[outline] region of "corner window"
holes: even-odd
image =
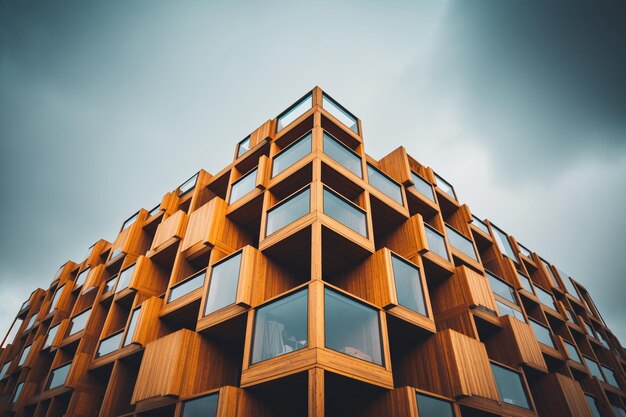
[[[496,382],[501,401],[513,405],[523,408],[530,409],[528,398],[523,384],[521,375],[516,372],[492,363],[491,366]]]
[[[368,176],[368,182],[375,188],[399,204],[403,206],[403,201],[401,187],[394,181],[377,169],[372,166],[373,165],[367,164]]]
[[[202,287],[203,287],[206,273],[206,269],[200,272],[180,283],[171,288],[169,294],[168,299],[168,303],[176,300]]]
[[[87,277],[90,270],[89,268],[86,269],[80,272],[76,279],[75,286],[75,288],[79,288],[80,287],[85,283]]]
[[[457,200],[457,197],[454,188],[451,184],[435,173],[436,180],[437,184],[438,189],[439,188],[446,194],[454,200]]]
[[[250,148],[250,136],[248,136],[240,142],[239,143],[237,149],[237,157],[239,157],[246,153]]]
[[[310,93],[277,117],[277,133],[282,130],[298,118],[312,108],[312,94]]]
[[[254,169],[246,174],[240,178],[233,184],[231,188],[231,192],[229,200],[229,205],[235,202],[249,193],[256,188],[256,181],[258,168],[254,168]]]
[[[198,177],[198,173],[196,173],[182,184],[178,187],[179,196],[181,196],[185,195],[191,191],[195,188]]]
[[[498,228],[492,225],[492,229],[494,233],[494,237],[497,244],[502,254],[503,254],[512,260],[517,263],[518,262],[511,245],[508,239],[507,235]]]
[[[272,171],[272,177],[274,177],[296,163],[307,155],[311,153],[312,149],[312,145],[311,141],[312,137],[311,132],[305,136],[281,151],[273,158]]]
[[[549,329],[542,325],[530,319],[530,324],[537,339],[541,343],[554,349],[556,349],[554,342],[550,333]]]
[[[478,261],[477,257],[472,241],[448,225],[445,225],[449,241],[451,246],[457,249],[466,255],[473,260]]]
[[[444,259],[449,260],[449,255],[446,247],[445,240],[442,234],[441,234],[430,226],[424,223],[425,228],[425,232],[429,249],[432,252]]]
[[[325,132],[323,134],[323,148],[324,154],[328,155],[332,159],[356,175],[360,178],[363,177],[361,161],[361,157],[352,150],[341,143]]]
[[[286,226],[310,212],[310,189],[307,185],[305,189],[289,197],[268,210],[267,219],[266,236],[270,235]]]
[[[420,314],[427,316],[427,314],[422,286],[422,282],[419,269],[415,266],[407,262],[392,254],[391,256],[392,266],[396,290],[396,295],[398,300],[398,304]]]
[[[218,402],[219,398],[217,393],[214,394],[192,399],[184,402],[181,417],[215,417],[217,414]]]
[[[357,134],[358,134],[358,126],[357,119],[349,112],[345,108],[329,97],[323,92],[322,101],[322,107],[343,124],[351,130]]]
[[[450,402],[429,396],[418,393],[416,395],[418,408],[418,412],[419,416],[423,416],[444,417],[454,417],[452,404]]]
[[[330,191],[325,187],[323,191],[323,212],[330,217],[365,237],[367,237],[367,224],[365,212],[359,207],[335,193]]]
[[[205,310],[205,315],[215,312],[231,304],[235,303],[239,279],[241,260],[242,256],[240,252],[235,255],[221,261],[212,267]]]
[[[70,323],[68,335],[70,336],[75,334],[85,329],[87,322],[91,312],[91,308],[90,308],[73,317]]]
[[[47,390],[51,390],[58,387],[64,385],[68,375],[71,366],[71,362],[52,370],[50,378],[47,386]]]
[[[423,195],[431,201],[435,202],[435,197],[433,189],[431,184],[420,176],[412,172],[411,173],[411,178],[413,182],[413,185],[418,192]]]
[[[132,341],[137,325],[141,310],[141,308],[139,307],[133,310],[129,325],[123,340],[122,347],[125,347],[132,343]]]

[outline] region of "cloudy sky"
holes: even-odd
[[[0,1],[0,181],[4,213],[0,218],[0,333],[4,334],[17,309],[35,287],[47,288],[59,266],[69,259],[81,262],[88,247],[100,237],[113,241],[121,222],[140,207],[152,208],[160,198],[201,168],[215,173],[230,161],[236,142],[263,122],[271,118],[317,84],[362,119],[367,153],[378,158],[403,144],[417,160],[432,167],[456,186],[458,195],[478,216],[488,218],[587,287],[613,331],[626,341],[626,290],[623,265],[626,225],[626,15],[616,3],[586,2],[493,1],[277,2],[168,2],[152,1],[54,2]]]

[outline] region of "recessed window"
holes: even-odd
[[[584,321],[584,325],[588,334],[593,337],[596,337],[595,331],[593,329],[590,324]]]
[[[114,260],[119,257],[122,253],[122,246],[121,246],[117,248],[112,252],[111,253],[109,257],[109,262]]]
[[[602,416],[598,408],[595,398],[589,395],[585,394],[586,399],[590,409],[591,409],[592,413],[594,417],[602,417]]]
[[[575,323],[576,323],[576,320],[572,311],[566,308],[565,310],[566,312],[567,318],[571,321]]]
[[[373,165],[367,164],[368,176],[368,180],[371,185],[398,203],[398,204],[403,205],[403,201],[401,187],[394,181],[377,169],[372,166]]]
[[[252,170],[239,179],[232,185],[231,192],[229,200],[229,205],[235,202],[255,189],[256,185],[257,171],[257,167]]]
[[[418,192],[423,195],[431,201],[435,202],[435,196],[434,191],[431,184],[420,176],[412,172],[411,171],[411,176],[413,183],[413,185]]]
[[[490,235],[489,230],[487,226],[484,222],[474,215],[472,215],[473,220],[473,224],[476,226],[483,232],[487,235]]]
[[[556,311],[558,311],[556,304],[556,302],[551,294],[541,288],[537,287],[535,287],[536,291],[536,294],[540,302],[546,306]]]
[[[518,246],[520,250],[520,253],[525,256],[529,258],[531,258],[531,254],[530,250],[529,250],[524,246],[518,242]]]
[[[277,121],[277,133],[282,130],[302,115],[312,108],[312,96],[313,95],[309,94],[292,106],[282,114],[278,116]]]
[[[32,327],[36,320],[37,315],[36,313],[31,316],[25,329],[25,331],[29,330]]]
[[[10,361],[4,363],[0,371],[0,379],[2,379],[4,378],[9,367],[11,363]]]
[[[312,137],[311,132],[305,136],[281,151],[281,152],[274,157],[272,167],[272,177],[274,177],[312,152],[312,145],[311,141]]]
[[[14,394],[11,400],[12,405],[13,404],[16,403],[16,402],[20,395],[23,389],[24,383],[25,382],[20,382],[17,386],[15,390]]]
[[[611,405],[611,407],[613,411],[617,417],[626,417],[626,411],[623,409],[614,405]]]
[[[55,338],[59,328],[58,324],[49,329],[44,345],[44,348],[51,346]]]
[[[330,217],[365,237],[367,237],[367,224],[365,212],[359,207],[324,187],[323,194],[323,212]]]
[[[457,200],[457,197],[454,188],[451,184],[435,173],[436,180],[437,184],[438,189],[439,188],[446,194],[454,200]]]
[[[133,264],[133,265],[123,270],[119,275],[118,282],[116,288],[116,293],[118,293],[123,290],[127,288],[130,285],[131,279],[133,275],[136,264]]]
[[[419,269],[415,266],[392,254],[391,259],[398,303],[400,305],[418,313],[426,316],[427,314],[422,286],[422,282]]]
[[[598,339],[605,348],[610,349],[610,347],[608,341],[607,341],[602,333],[602,332],[599,331],[595,333]]]
[[[607,383],[615,387],[619,388],[619,385],[615,377],[615,375],[612,369],[606,367],[601,365],[601,368],[604,375]]]
[[[28,345],[30,346],[26,346],[22,352],[18,364],[18,366],[23,366],[28,356],[31,349],[32,345]]]
[[[204,270],[178,284],[171,288],[168,298],[168,303],[176,300],[187,294],[188,294],[202,287],[203,287],[206,274],[206,270]]]
[[[75,286],[75,288],[79,288],[80,287],[85,283],[87,277],[90,270],[89,268],[88,268],[79,273],[79,274],[76,279]]]
[[[323,149],[324,153],[356,175],[361,179],[363,176],[362,171],[361,158],[360,156],[325,132],[323,133]]]
[[[449,257],[443,235],[425,223],[425,232],[429,249],[430,251],[443,258],[449,261]]]
[[[499,296],[514,304],[518,304],[514,289],[509,285],[492,274],[486,270],[486,274],[493,292]]]
[[[526,321],[524,316],[520,310],[500,301],[500,300],[496,299],[496,306],[498,310],[498,315],[501,316],[509,315],[514,317],[522,321]]]
[[[301,191],[279,203],[270,209],[267,214],[267,219],[266,236],[268,236],[279,230],[310,212],[310,188],[308,187]]]
[[[518,277],[522,288],[529,292],[529,293],[534,294],[534,292],[532,284],[529,278],[522,274],[518,271],[517,274]]]
[[[492,229],[494,232],[494,237],[497,244],[501,252],[512,260],[517,263],[518,262],[511,245],[506,234],[496,227],[492,225]]]
[[[495,378],[501,401],[513,405],[530,410],[530,407],[526,391],[523,385],[521,375],[516,372],[492,363],[491,367]]]
[[[85,329],[87,322],[91,312],[91,308],[90,308],[73,317],[70,323],[69,336],[73,335]]]
[[[191,191],[195,188],[198,176],[198,172],[190,178],[181,185],[178,188],[179,196],[181,196],[185,195]]]
[[[322,102],[322,107],[326,110],[338,120],[343,124],[354,132],[358,134],[358,128],[357,119],[349,112],[345,108],[329,97],[323,93]]]
[[[565,273],[559,270],[559,274],[561,275],[562,279],[562,281],[564,284],[568,293],[572,296],[577,299],[579,299],[579,296],[577,291],[570,277]]]
[[[591,374],[591,375],[596,377],[600,380],[606,382],[606,381],[597,363],[593,360],[587,357],[584,357],[585,364],[586,364]]]
[[[239,142],[237,150],[237,157],[239,157],[246,153],[246,152],[250,150],[250,136],[248,136],[240,142]]]
[[[252,363],[256,363],[285,354],[307,347],[307,291],[303,290],[296,293],[280,299],[258,309],[256,313],[252,351]]]
[[[569,342],[564,340],[564,344],[567,352],[568,357],[572,360],[578,363],[582,364],[582,360],[576,348],[573,344]]]
[[[215,417],[217,413],[218,402],[219,398],[217,393],[214,394],[192,399],[184,402],[181,417]]]
[[[325,341],[326,347],[359,359],[381,365],[383,364],[379,316],[378,311],[372,308],[326,288],[324,309],[325,317]]]
[[[111,291],[112,291],[115,286],[116,281],[117,281],[118,276],[117,274],[109,278],[105,283],[105,285],[103,290],[103,294],[105,294]]]
[[[133,310],[130,322],[128,328],[126,332],[122,346],[123,347],[127,346],[132,343],[132,341],[137,325],[140,314],[141,308],[139,307]]]
[[[554,349],[556,349],[554,342],[550,333],[549,329],[542,325],[530,319],[530,324],[537,339],[541,343]]]
[[[472,259],[478,261],[477,257],[472,241],[448,225],[446,225],[446,230],[450,244],[453,247],[457,249]]]
[[[417,393],[416,395],[418,408],[418,412],[419,416],[423,416],[428,417],[428,416],[437,417],[454,417],[452,405],[450,402],[446,401],[436,398]]]
[[[101,341],[97,352],[96,357],[104,356],[118,350],[123,336],[123,330],[106,338]]]
[[[125,229],[136,221],[139,215],[139,211],[138,211],[135,213],[126,220],[124,222],[121,230],[123,230]]]
[[[558,287],[558,284],[550,266],[545,260],[541,259],[541,261],[549,276],[549,278],[553,286]]]
[[[55,293],[55,294],[52,300],[49,311],[51,312],[55,309],[60,298],[62,294],[62,290],[64,289],[64,285],[60,287],[59,287]]]
[[[68,375],[71,366],[71,362],[70,362],[53,370],[48,383],[47,390],[50,390],[64,385]]]
[[[242,254],[240,252],[224,260],[213,266],[212,268],[205,310],[205,315],[215,312],[231,304],[235,303],[240,271]]]

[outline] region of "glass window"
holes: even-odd
[[[597,404],[595,398],[589,395],[585,394],[586,399],[594,417],[602,417],[602,416],[597,406]]]
[[[322,103],[322,107],[326,110],[343,124],[354,132],[358,134],[358,126],[356,118],[340,105],[332,99],[325,94],[323,94]]]
[[[411,171],[411,176],[413,183],[413,185],[418,192],[423,195],[431,201],[435,202],[435,197],[433,189],[431,184],[420,176],[412,172]]]
[[[118,293],[123,290],[127,288],[130,284],[134,271],[136,264],[133,264],[133,265],[129,267],[122,271],[119,275],[118,281],[116,289],[116,293]]]
[[[601,366],[606,382],[611,385],[615,387],[619,388],[619,385],[615,377],[613,370],[604,366]]]
[[[212,313],[232,304],[236,301],[236,295],[238,286],[241,261],[242,256],[240,252],[224,260],[213,266],[212,268],[205,310],[205,315]]]
[[[217,415],[218,399],[218,393],[209,395],[186,401],[183,404],[182,417],[214,417]]]
[[[55,293],[49,311],[51,312],[55,309],[58,302],[61,296],[64,285],[60,287],[59,287]]]
[[[581,364],[582,364],[582,361],[580,356],[577,350],[573,344],[569,342],[564,340],[564,344],[567,352],[568,357],[572,360]]]
[[[280,299],[258,309],[256,315],[252,351],[252,363],[256,363],[307,347],[307,291],[304,290]]]
[[[312,149],[311,141],[312,135],[310,133],[284,149],[278,154],[274,158],[272,166],[272,177],[274,177],[306,156],[311,153]]]
[[[114,287],[118,277],[118,275],[116,274],[107,280],[104,287],[103,293],[107,293],[112,290],[113,290]]]
[[[455,200],[457,200],[456,194],[454,189],[452,185],[437,174],[435,173],[436,180],[437,184],[436,185],[450,197]]]
[[[576,323],[576,320],[572,311],[568,309],[565,309],[568,319],[573,322]]]
[[[57,368],[52,371],[47,389],[50,390],[64,385],[68,375],[71,366],[71,362]]]
[[[483,232],[487,235],[490,235],[489,230],[486,224],[476,216],[472,215],[473,220],[473,224],[476,226]]]
[[[82,286],[85,282],[88,275],[90,269],[88,268],[79,273],[78,277],[76,278],[75,287],[76,288],[78,288]]]
[[[403,306],[420,314],[427,315],[420,274],[420,270],[415,266],[403,260],[392,254],[391,258],[397,297],[399,305]]]
[[[326,133],[324,131],[323,138],[323,147],[324,153],[359,177],[363,178],[362,171],[361,158],[350,149]]]
[[[28,345],[30,346],[26,346],[22,352],[18,364],[18,366],[23,366],[28,356],[32,345]]]
[[[135,213],[130,217],[126,220],[124,222],[121,230],[123,230],[127,227],[134,223],[137,219],[139,215],[139,211],[138,211]]]
[[[123,331],[121,331],[104,339],[101,341],[97,352],[96,357],[101,357],[118,350],[123,336]]]
[[[161,210],[161,205],[160,203],[157,205],[149,211],[149,215],[150,217],[160,212]]]
[[[141,310],[140,307],[133,310],[130,322],[123,341],[122,347],[128,346],[132,341],[137,325]]]
[[[323,212],[332,218],[363,236],[367,237],[366,215],[362,210],[350,202],[325,188],[323,189]]]
[[[449,260],[449,256],[447,250],[444,237],[439,232],[434,230],[433,228],[426,224],[425,225],[425,232],[429,249],[429,250],[433,252],[444,259]]]
[[[557,306],[556,308],[556,303],[552,295],[548,292],[539,287],[535,287],[536,291],[536,294],[540,302],[546,306],[556,311],[558,311]]]
[[[4,363],[0,371],[0,379],[4,378],[9,367],[11,363],[9,360],[8,362]]]
[[[549,276],[549,278],[553,286],[558,287],[558,284],[556,279],[549,264],[545,261],[542,258],[541,261]]]
[[[492,225],[492,229],[494,232],[494,236],[498,246],[501,252],[512,260],[517,263],[517,259],[515,256],[514,252],[506,234],[496,227]]]
[[[623,409],[614,405],[611,405],[611,407],[613,411],[617,417],[626,417],[626,411]]]
[[[550,333],[549,329],[542,325],[530,319],[530,324],[537,339],[541,343],[552,348],[556,349],[554,342]]]
[[[17,334],[22,323],[22,320],[18,319],[16,319],[14,323],[11,327],[5,338],[4,342],[2,343],[2,347],[6,346],[6,344],[13,342]]]
[[[250,148],[250,136],[248,136],[240,142],[239,142],[238,146],[237,157],[239,157],[246,153]]]
[[[84,329],[86,325],[91,312],[91,308],[90,308],[73,317],[70,324],[69,335],[73,335]]]
[[[277,121],[277,133],[286,127],[307,111],[312,108],[312,96],[310,93],[282,114],[278,116]]]
[[[229,205],[235,202],[255,189],[256,185],[257,171],[257,167],[252,170],[239,179],[232,185],[231,192],[229,199]]]
[[[367,166],[369,182],[371,185],[398,203],[398,204],[403,205],[403,201],[401,188],[396,182],[392,180],[380,171],[368,164]]]
[[[28,305],[30,298],[28,299],[24,302],[23,303],[20,308],[19,311],[20,311],[24,310],[27,305]]]
[[[596,377],[600,380],[606,382],[605,378],[601,372],[597,362],[587,357],[584,357],[585,363],[591,374],[591,375]]]
[[[38,314],[33,314],[30,318],[25,329],[25,331],[29,330],[33,325],[36,319],[37,315]]]
[[[379,317],[379,311],[325,288],[325,341],[326,347],[357,358],[380,365],[383,365]]]
[[[448,225],[445,225],[449,241],[451,246],[459,250],[472,259],[478,261],[474,247],[471,240],[466,237],[452,228]]]
[[[179,196],[183,196],[191,191],[195,188],[198,176],[198,172],[190,178],[181,185],[178,188],[179,192]]]
[[[524,246],[518,242],[518,246],[520,250],[520,253],[525,256],[529,258],[531,258],[531,255],[530,250],[529,250]]]
[[[608,349],[610,349],[610,347],[607,341],[602,333],[598,331],[596,334],[597,337],[600,341],[602,345]]]
[[[12,404],[16,402],[20,395],[22,391],[24,384],[24,382],[20,382],[17,386],[15,390],[14,394],[11,400],[11,402]]]
[[[493,292],[514,304],[518,305],[517,298],[516,298],[514,289],[508,284],[498,278],[494,275],[487,271],[486,270],[486,274]]]
[[[529,278],[522,274],[518,271],[517,274],[518,277],[522,288],[532,294],[534,293],[533,287]]]
[[[267,225],[266,236],[268,236],[310,212],[310,189],[308,186],[307,188],[292,196],[270,209],[267,214]]]
[[[204,270],[178,284],[171,288],[168,298],[168,303],[173,301],[202,287],[203,287],[206,273],[206,270]]]
[[[423,416],[427,417],[431,416],[436,417],[454,417],[453,410],[452,406],[450,402],[417,393],[416,395],[418,408],[418,412],[419,416]]]
[[[568,293],[577,299],[580,299],[579,295],[573,283],[571,278],[565,275],[562,281],[563,281]]]
[[[121,246],[117,248],[110,254],[109,258],[109,262],[115,259],[121,255],[122,253],[122,248]]]
[[[585,322],[583,322],[587,331],[588,334],[593,337],[597,337],[596,336],[595,332],[589,323]]]
[[[525,322],[526,321],[521,311],[506,304],[496,299],[496,304],[498,311],[499,316],[510,315],[520,320]]]
[[[530,407],[525,389],[523,385],[521,375],[513,371],[492,363],[491,366],[496,382],[500,397],[503,402],[527,409],[530,409]]]
[[[58,331],[59,325],[57,324],[49,329],[44,345],[44,348],[51,346]]]

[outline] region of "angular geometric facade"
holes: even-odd
[[[125,221],[114,241],[97,240],[84,259],[62,265],[48,289],[37,289],[22,306],[0,352],[0,415],[24,417],[101,416],[359,416],[440,417],[515,416],[623,416],[626,403],[626,352],[604,322],[585,288],[489,221],[480,219],[458,200],[451,184],[399,148],[377,161],[365,154],[360,121],[317,87],[276,118],[266,122],[237,145],[232,163],[213,175],[201,170],[150,210],[142,209]]]

